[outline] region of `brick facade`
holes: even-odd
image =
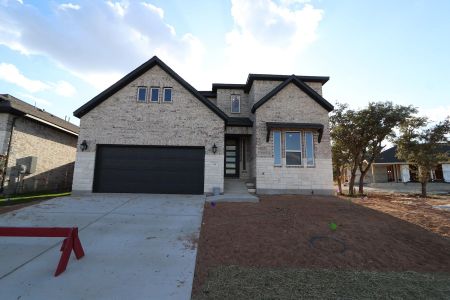
[[[252,106],[283,82],[283,76],[279,77],[274,76],[274,80],[256,79],[247,88],[225,87],[203,92],[207,98],[208,104],[216,105],[213,109],[204,104],[174,78],[163,64],[150,65],[156,58],[149,60],[149,68],[144,72],[131,79],[118,91],[92,106],[85,113],[81,107],[78,111],[81,117],[80,141],[86,140],[88,145],[87,151],[77,153],[73,191],[92,192],[95,163],[96,144],[160,145],[165,146],[201,146],[206,148],[204,193],[211,192],[215,186],[223,190],[224,174],[224,142],[227,136],[239,137],[241,152],[238,156],[246,158],[245,172],[243,168],[243,160],[239,162],[240,178],[256,182],[257,193],[308,193],[329,194],[333,191],[328,111],[294,84],[289,84],[273,97],[252,113]],[[320,123],[324,125],[322,141],[318,144],[318,133],[314,134],[315,163],[314,167],[274,167],[273,158],[273,140],[266,142],[266,122]],[[173,87],[173,103],[140,103],[135,100],[138,86]],[[322,85],[329,78],[321,77],[314,82],[306,82],[318,95],[322,95]],[[226,125],[233,118],[247,118],[253,121],[253,127],[239,126],[235,124]],[[240,113],[231,113],[231,97],[234,93],[240,95]],[[226,115],[222,118],[212,111],[217,107]],[[211,151],[213,143],[217,146],[217,154]],[[246,151],[242,151],[242,142],[246,145]]]
[[[223,191],[223,157],[225,125],[224,121],[196,98],[167,73],[157,65],[149,70],[83,116],[80,122],[80,141],[86,140],[88,145],[87,151],[77,153],[73,190],[88,192],[92,191],[96,144],[155,145],[180,146],[200,146],[205,147],[205,192],[211,192],[213,187],[218,187]],[[172,103],[140,103],[136,101],[137,86],[172,87],[173,99]],[[217,153],[212,153],[213,143],[217,146]]]
[[[73,172],[76,150],[77,136],[70,134],[47,125],[25,117],[19,117],[6,114],[0,114],[1,125],[8,125],[0,130],[0,141],[2,146],[2,153],[6,154],[9,142],[11,143],[7,162],[4,189],[4,194],[16,194],[43,191],[57,191],[70,190],[72,184]],[[31,174],[20,174],[20,165],[27,164],[30,156],[37,157],[36,171]],[[16,118],[14,124],[11,142],[9,140],[13,118]]]
[[[332,171],[328,111],[313,100],[295,85],[291,83],[288,85],[270,100],[256,110],[255,115],[255,133],[254,137],[255,141],[256,164],[255,172],[257,191],[259,193],[301,193],[330,194],[333,192]],[[282,139],[282,157],[283,165],[280,167],[274,166],[273,145],[273,136],[271,133],[269,142],[266,141],[267,133],[266,122],[309,123],[319,123],[324,125],[324,130],[321,143],[318,143],[318,136],[316,132],[314,135],[314,143],[315,163],[314,167],[308,167],[304,166],[298,167],[286,166],[284,154],[284,143]],[[282,137],[284,137],[285,132],[291,130],[284,127]],[[295,129],[292,131],[297,131],[300,129]]]

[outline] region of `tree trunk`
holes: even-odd
[[[363,195],[364,191],[363,188],[364,190],[364,178],[367,172],[366,170],[365,172],[361,172],[359,180],[359,186],[358,193],[361,195]]]
[[[426,185],[427,187],[427,182],[421,182],[421,196],[425,198],[427,197],[427,192]]]
[[[354,195],[354,186],[356,174],[352,172],[351,175],[349,182],[349,195],[352,196]]]
[[[354,162],[351,171],[351,175],[349,183],[349,195],[352,196],[354,195],[354,186],[355,182],[356,172],[358,168],[358,163]]]

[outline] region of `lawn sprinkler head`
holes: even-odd
[[[329,228],[333,231],[336,231],[337,228],[337,224],[333,222],[329,224]]]

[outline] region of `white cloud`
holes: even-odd
[[[80,5],[71,3],[65,3],[58,5],[58,9],[61,10],[78,10],[82,7]]]
[[[43,55],[54,61],[60,66],[99,89],[103,89],[114,83],[112,79],[116,80],[156,54],[179,72],[192,71],[201,60],[204,52],[203,45],[199,39],[191,34],[177,35],[174,28],[164,20],[164,11],[160,8],[145,2],[129,1],[92,1],[85,0],[76,2],[83,8],[79,10],[67,9],[64,14],[60,14],[56,11],[44,14],[30,4],[25,6],[9,5],[0,9],[0,44],[27,55]]]
[[[450,117],[450,105],[440,105],[442,106],[423,108],[419,108],[419,114],[427,117],[433,122],[439,122],[444,120],[448,117]]]
[[[304,49],[310,45],[318,38],[317,29],[323,17],[323,11],[315,8],[309,4],[302,4],[307,1],[290,0],[279,3],[271,0],[232,0],[232,12],[235,28],[226,35],[227,46],[225,51],[228,59],[228,71],[229,77],[238,70],[254,72],[283,72],[283,70],[292,70],[292,62],[297,61]]]
[[[0,80],[2,80],[16,85],[32,93],[36,93],[46,91],[52,91],[59,96],[68,97],[74,96],[76,94],[76,90],[73,85],[65,81],[61,80],[57,82],[44,82],[39,80],[31,79],[22,74],[21,72],[15,65],[7,63],[0,63]],[[29,98],[30,96],[28,93],[27,95]]]
[[[71,97],[75,95],[76,94],[76,90],[74,86],[69,83],[65,81],[59,81],[51,85],[54,92],[58,95],[65,97]]]
[[[17,85],[30,92],[37,92],[45,90],[49,88],[49,85],[39,80],[34,80],[30,79],[23,75],[20,71],[15,65],[6,63],[0,63],[0,79],[13,84]]]

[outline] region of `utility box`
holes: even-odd
[[[28,174],[26,175],[32,174],[36,172],[37,161],[37,157],[33,156],[30,156],[18,159],[17,158],[16,165],[17,165],[19,169],[19,173],[24,174]]]
[[[32,174],[36,172],[37,161],[37,157],[33,156],[29,156],[28,159],[29,157],[29,165],[28,163],[29,168],[27,172],[28,174]]]

